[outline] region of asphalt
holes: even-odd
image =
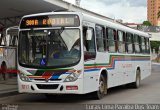
[[[5,80],[1,79],[0,82],[0,97],[5,97],[15,95],[19,94],[18,93],[17,80],[17,78],[16,77],[9,79]]]
[[[0,98],[3,97],[11,96],[19,94],[18,91],[18,89],[17,84],[18,86],[17,82],[17,78],[15,77],[4,81],[3,79],[0,79]],[[155,65],[160,65],[160,63],[151,63]]]

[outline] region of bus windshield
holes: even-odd
[[[48,30],[29,30],[21,31],[19,37],[19,53],[18,51],[19,57],[19,61],[20,65],[28,66],[33,67],[62,67],[72,65],[79,62],[81,53],[80,48],[80,33],[79,29],[50,29]]]

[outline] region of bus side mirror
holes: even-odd
[[[6,35],[6,46],[9,46],[10,44],[10,38],[11,36],[10,35]]]
[[[88,29],[86,35],[86,40],[91,40],[92,38],[92,34],[93,36],[92,31],[91,29]]]

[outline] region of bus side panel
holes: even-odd
[[[118,59],[121,57],[117,56],[116,55],[119,55],[115,53],[113,54],[109,54],[109,58],[108,62],[109,60],[107,71],[108,69],[108,87],[113,87],[119,85],[121,85],[123,83],[124,79],[123,69],[122,66],[122,62],[124,63],[124,61],[119,61]],[[116,58],[114,57],[116,56]]]
[[[111,66],[108,69],[108,87],[113,87],[125,84],[132,82],[133,82],[135,75],[135,70],[134,68],[135,64],[133,60],[132,62],[133,57],[132,56],[128,56],[124,54],[123,54],[113,53],[115,54],[110,54],[110,61],[111,61],[109,65]]]
[[[151,61],[149,59],[148,61],[144,61],[144,63],[142,60],[141,65],[141,80],[142,80],[147,77],[151,75]]]
[[[83,92],[86,93],[92,92],[98,90],[98,82],[99,74],[100,70],[98,69],[96,69],[96,64],[95,66],[94,60],[90,61],[86,61],[84,65],[84,72],[83,83],[84,81],[83,86]]]
[[[7,53],[8,65],[10,69],[16,69],[17,65],[16,67],[17,63],[16,65],[16,49],[14,48],[12,49],[7,49]]]

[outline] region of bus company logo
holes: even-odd
[[[46,80],[44,81],[49,82],[49,79],[47,78],[44,79]]]
[[[44,78],[46,82],[48,82],[50,78],[51,78],[54,73],[50,72],[45,72],[42,77]]]

